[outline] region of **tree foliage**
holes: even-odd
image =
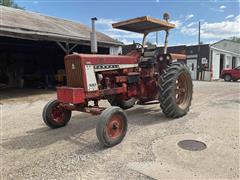
[[[16,3],[15,2],[14,0],[1,0],[1,3],[0,4],[4,6],[10,7],[18,9],[26,9],[24,7],[20,6]]]
[[[235,36],[231,38],[232,41],[240,43],[240,37]]]

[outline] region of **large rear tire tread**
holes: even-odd
[[[42,113],[42,117],[45,124],[49,127],[53,129],[58,128],[65,126],[66,126],[69,121],[71,117],[72,112],[70,110],[64,109],[64,112],[65,114],[63,122],[59,123],[55,122],[51,116],[51,113],[53,109],[54,108],[59,105],[59,101],[57,100],[52,100],[48,102],[45,106]]]
[[[189,108],[191,105],[192,96],[193,90],[193,86],[191,76],[189,72],[188,67],[183,63],[177,62],[175,62],[171,64],[163,71],[163,73],[160,77],[160,95],[159,99],[161,108],[166,117],[173,118],[178,118],[183,116],[186,115],[189,110]],[[176,81],[181,73],[184,73],[187,78],[189,91],[187,97],[188,95],[188,102],[187,106],[183,109],[177,104],[176,99],[176,95],[175,91],[176,85]]]

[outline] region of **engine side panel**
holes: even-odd
[[[64,60],[65,66],[66,75],[67,79],[67,86],[72,87],[77,87],[82,88],[84,86],[83,81],[82,66],[78,56],[70,56],[72,57],[66,56]]]
[[[87,76],[86,77],[87,91],[97,91],[98,89],[97,81],[96,78],[94,69],[94,65],[85,65],[85,71]]]
[[[137,61],[138,63],[138,56],[139,55],[135,54],[132,56],[121,56],[103,55],[81,54],[74,54],[70,55],[65,56],[65,63],[67,79],[67,85],[71,87],[75,87],[84,88],[86,92],[96,91],[99,90],[96,75],[96,73],[104,73],[109,72],[111,75],[111,71],[117,71],[117,72],[122,70],[125,69],[137,68],[138,66]],[[116,76],[113,73],[112,76]]]

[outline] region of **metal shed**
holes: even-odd
[[[62,42],[76,44],[89,43],[90,39],[90,35],[91,29],[84,25],[80,23],[53,17],[47,16],[37,13],[11,8],[0,6],[0,10],[2,15],[1,19],[0,28],[0,36],[4,36],[17,38],[21,38],[31,40],[42,40]],[[100,46],[117,46],[122,45],[122,43],[102,33],[97,32],[97,36],[98,42]]]
[[[51,79],[58,71],[64,69],[63,59],[65,55],[72,52],[89,53],[91,52],[90,44],[90,35],[91,29],[81,23],[48,16],[37,13],[1,6],[0,7],[0,54],[0,84],[7,84],[10,86],[20,86],[22,78],[25,78],[25,82],[27,81],[27,77],[40,76],[49,76],[39,78],[43,81]],[[97,32],[98,49],[98,53],[103,54],[115,54],[120,52],[121,50],[122,43],[100,32]]]

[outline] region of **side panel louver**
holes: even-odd
[[[78,56],[70,56],[66,58],[65,59],[65,65],[67,80],[67,86],[72,87],[76,87],[83,88],[83,81],[81,68],[81,64],[80,57]]]

